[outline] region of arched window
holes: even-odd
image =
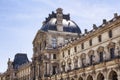
[[[111,71],[108,77],[109,80],[119,80],[117,79],[118,77],[118,76],[116,72],[115,71]]]
[[[104,75],[101,73],[99,73],[97,77],[97,80],[104,80]]]
[[[70,80],[75,80],[73,78]]]
[[[81,78],[80,76],[78,80],[83,80],[82,76]]]
[[[93,80],[93,78],[90,74],[87,78],[87,80]]]

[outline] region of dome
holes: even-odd
[[[68,32],[77,33],[81,33],[81,32],[78,26],[74,21],[64,19],[62,20],[63,30],[64,32]],[[41,30],[45,31],[52,30],[57,31],[56,23],[56,21],[57,23],[56,18],[52,18],[51,20],[42,26]]]
[[[69,14],[65,15],[66,14],[62,14],[62,18],[61,21],[62,19],[61,23],[62,21],[63,32],[68,32],[77,33],[81,33],[81,31],[79,27],[78,26],[74,21],[70,20]],[[46,31],[50,30],[57,31],[57,13],[52,12],[52,14],[49,14],[49,15],[48,19],[47,17],[45,22],[44,20],[43,27],[42,25],[41,30]]]

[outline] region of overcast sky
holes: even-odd
[[[38,30],[41,28],[42,24],[42,23],[45,19],[45,17],[48,17],[48,14],[60,7],[63,8],[63,12],[66,14],[70,13],[71,17],[72,20],[76,22],[84,34],[84,29],[86,28],[90,30],[92,29],[92,25],[95,24],[98,26],[102,24],[102,20],[105,19],[109,20],[113,18],[113,14],[116,13],[120,14],[120,1],[118,0],[0,0],[0,72],[2,72],[6,71],[8,58],[12,58],[10,59],[13,60],[16,53],[27,53],[30,61],[33,53],[32,48],[32,42]]]

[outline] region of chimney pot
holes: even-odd
[[[116,13],[114,13],[114,18],[118,17],[118,14]]]
[[[103,19],[103,24],[106,24],[107,23],[106,19]]]
[[[93,29],[97,29],[97,28],[96,24],[93,24]]]

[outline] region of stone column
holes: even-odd
[[[109,80],[107,76],[107,70],[103,70],[104,76],[104,80]]]
[[[120,80],[120,70],[119,68],[118,72],[117,76],[118,74],[117,79]]]

